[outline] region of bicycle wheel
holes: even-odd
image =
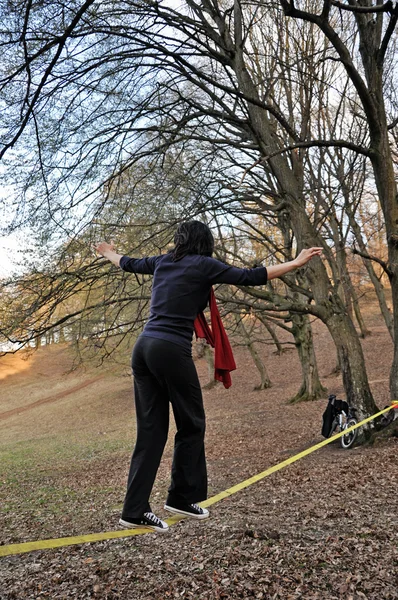
[[[358,431],[356,428],[355,430],[351,431],[346,434],[342,435],[340,439],[342,448],[347,449],[351,447],[354,443],[357,437]],[[344,429],[348,429],[352,426],[357,424],[357,420],[353,418],[351,418],[344,424]]]

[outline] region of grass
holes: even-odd
[[[90,499],[95,498],[100,504],[103,497],[108,504],[110,498],[114,497],[114,509],[120,506],[120,485],[118,495],[115,499],[116,486],[111,486],[106,479],[94,479],[85,473],[89,464],[106,459],[111,461],[113,456],[116,464],[121,462],[121,456],[129,454],[131,443],[131,430],[122,437],[119,431],[112,436],[82,437],[78,436],[74,439],[64,436],[57,435],[49,438],[20,441],[3,445],[0,452],[0,497],[3,515],[21,511],[21,506],[37,519],[46,514],[58,515],[66,511],[72,514],[79,504],[90,505]]]
[[[0,450],[0,476],[11,475],[20,470],[26,471],[33,464],[39,476],[43,469],[69,467],[71,463],[80,463],[128,449],[132,441],[132,430],[123,432],[117,431],[114,435],[88,436],[84,438],[78,437],[74,439],[67,436],[58,435],[51,437],[40,438],[5,444]],[[37,470],[37,465],[41,466]]]

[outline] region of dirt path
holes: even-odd
[[[48,397],[36,401],[28,405],[16,408],[0,413],[0,420],[4,420],[11,416],[25,412],[30,410],[38,406],[54,402],[60,399],[78,391],[96,382],[103,378],[99,376],[81,383],[68,389]]]

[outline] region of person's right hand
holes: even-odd
[[[311,260],[313,257],[322,255],[321,254],[323,249],[322,247],[314,247],[307,249],[303,249],[294,261],[296,267],[301,267]]]

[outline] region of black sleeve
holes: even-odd
[[[204,257],[203,266],[206,276],[208,277],[211,284],[224,283],[245,286],[254,286],[265,285],[267,281],[267,271],[265,267],[258,267],[250,269],[233,267],[209,257]]]
[[[127,256],[122,256],[119,265],[122,270],[133,273],[144,274],[153,274],[155,270],[157,261],[161,257],[159,256],[146,257],[141,259],[131,258]]]

